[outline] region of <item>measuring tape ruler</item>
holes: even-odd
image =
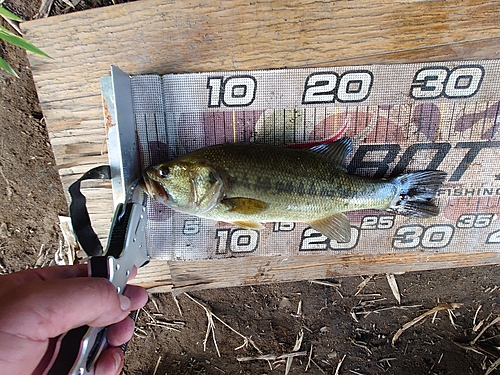
[[[312,253],[394,253],[405,251],[471,252],[498,251],[500,247],[500,94],[500,60],[412,64],[355,66],[327,68],[210,73],[131,77],[131,83],[135,122],[142,166],[147,166],[211,144],[245,141],[261,142],[284,146],[292,144],[314,142],[348,136],[354,140],[354,150],[347,163],[348,171],[356,174],[383,177],[424,169],[445,170],[449,176],[436,197],[442,212],[438,217],[426,220],[397,216],[381,211],[363,211],[347,213],[352,225],[352,237],[350,243],[336,243],[302,223],[267,223],[261,232],[176,213],[156,202],[149,202],[148,246],[154,258],[171,259],[198,259],[264,255],[295,255]]]

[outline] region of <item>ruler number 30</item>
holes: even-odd
[[[410,92],[410,96],[414,99],[433,99],[441,97],[452,98],[466,98],[474,96],[480,88],[485,72],[484,68],[480,65],[461,65],[450,70],[446,67],[439,66],[435,67],[428,67],[418,70],[414,77]]]

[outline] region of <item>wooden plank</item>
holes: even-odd
[[[136,277],[132,282],[137,285],[141,285],[147,288],[152,293],[168,292],[173,289],[173,285],[168,262],[152,259],[148,265],[139,269],[138,273]]]
[[[472,41],[466,41],[455,43],[392,52],[384,52],[379,55],[375,55],[367,57],[356,57],[334,62],[333,65],[347,65],[370,64],[390,64],[414,62],[435,62],[455,60],[469,60],[496,59],[500,58],[500,51],[498,48],[500,41],[500,37],[495,37],[482,40]],[[330,62],[323,64],[313,64],[317,67],[324,66],[330,66]]]
[[[499,58],[500,25],[500,8],[495,1],[403,1],[393,2],[388,0],[319,2],[310,0],[300,0],[295,2],[271,1],[248,2],[240,0],[221,2],[202,0],[195,3],[178,1],[146,0],[126,4],[32,21],[22,24],[27,38],[55,58],[51,61],[29,53],[34,76],[62,181],[65,188],[88,169],[107,162],[104,145],[105,132],[99,82],[101,76],[109,75],[109,67],[114,63],[130,74],[156,74],[314,66],[336,66],[340,65]],[[165,285],[183,286],[208,272],[213,265],[222,266],[226,275],[206,275],[212,286],[240,285],[247,270],[257,260],[199,261],[193,262],[155,263],[142,271],[141,283],[152,286]],[[482,254],[436,254],[365,257],[357,258],[360,266],[352,264],[335,268],[339,275],[434,268],[498,263],[497,253],[486,256]],[[88,193],[96,208],[93,223],[104,237],[109,225],[111,193],[99,188]],[[325,277],[326,270],[318,266],[289,273],[277,272],[272,281]],[[282,258],[267,258],[254,264],[280,263]],[[369,268],[367,263],[375,261],[378,267]],[[298,257],[301,262],[307,261],[305,257]],[[189,272],[192,266],[198,273]],[[329,263],[327,258],[318,261]]]
[[[290,5],[285,2],[265,1],[250,3],[240,0],[222,2],[201,1],[194,7],[189,2],[156,0],[148,0],[23,23],[27,38],[41,47],[54,57],[53,61],[32,56],[32,65],[41,96],[41,103],[85,97],[90,93],[99,94],[99,77],[108,73],[110,64],[116,64],[131,74],[155,73],[159,74],[219,70],[252,69],[294,67],[360,58],[369,63],[369,58],[389,53],[427,49],[426,58],[435,56],[429,47],[451,46],[462,42],[481,41],[500,36],[498,3],[491,1],[427,1],[389,2],[384,0],[370,1],[339,1],[325,4],[303,0]]]
[[[360,255],[348,255],[337,257],[329,255],[315,255],[284,257],[245,257],[226,259],[170,262],[154,261],[149,265],[141,270],[134,282],[147,287],[154,293],[165,292],[183,293],[190,290],[220,287],[250,285],[264,283],[282,282],[364,275],[402,272],[484,265],[500,263],[500,252],[470,253],[463,253],[459,255],[452,253],[416,252],[398,254]]]
[[[109,66],[114,63],[131,74],[155,73],[159,74],[216,70],[251,69],[331,65],[354,63],[437,61],[446,59],[487,58],[498,57],[497,41],[500,36],[498,7],[491,1],[408,2],[366,1],[341,1],[329,4],[304,1],[297,2],[292,6],[278,2],[261,2],[250,4],[243,1],[232,1],[217,5],[210,1],[200,2],[196,8],[187,3],[152,0],[137,2],[33,21],[23,24],[26,37],[48,52],[55,60],[48,60],[30,54],[33,72],[52,141],[58,166],[65,168],[79,164],[83,158],[86,164],[99,164],[106,160],[99,153],[100,145],[93,140],[94,133],[86,139],[74,138],[72,132],[80,128],[103,132],[99,77],[109,74]],[[66,149],[59,145],[74,145],[75,149]]]

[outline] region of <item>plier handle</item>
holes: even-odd
[[[127,201],[117,205],[111,225],[110,234],[104,255],[90,257],[88,263],[88,272],[90,277],[97,277],[106,278],[115,286],[117,293],[122,294],[134,265],[140,267],[149,261],[146,248],[146,242],[145,229],[147,220],[146,203],[146,196],[140,187],[136,185],[130,188]],[[107,327],[95,327],[83,326],[70,330],[58,338],[54,355],[44,375],[93,375],[95,364],[100,354],[107,346],[106,335]]]

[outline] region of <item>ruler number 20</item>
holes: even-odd
[[[347,102],[361,102],[368,98],[372,87],[374,78],[373,73],[367,70],[357,70],[353,71],[348,71],[339,76],[336,72],[318,72],[310,74],[306,79],[302,100],[302,104],[331,103],[337,101],[342,103]]]
[[[409,95],[414,99],[433,99],[441,97],[452,98],[466,98],[474,96],[480,88],[485,72],[484,68],[480,65],[461,65],[450,70],[446,67],[439,66],[422,68],[415,74]]]

